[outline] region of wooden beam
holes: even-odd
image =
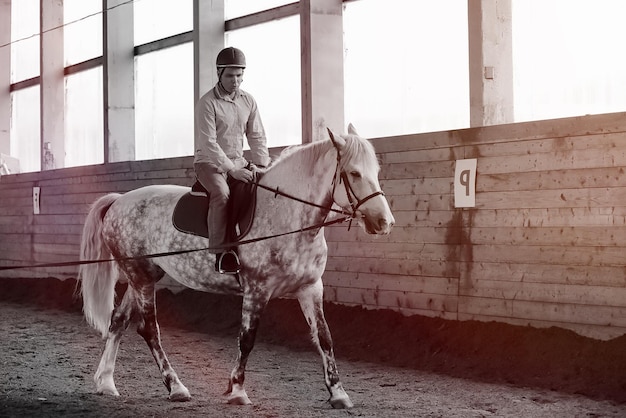
[[[173,47],[187,43],[193,42],[193,31],[189,31],[187,32],[175,35],[144,44],[140,45],[134,47],[134,55],[137,56],[160,50],[167,48]]]
[[[326,128],[330,128],[338,132],[344,132],[346,128],[344,124],[343,35],[342,4],[341,0],[301,0],[300,5],[301,64],[302,120],[302,142],[309,142],[321,140],[328,137]]]
[[[263,11],[232,19],[225,21],[225,31],[231,31],[276,20],[296,15],[300,12],[300,6],[299,2],[295,2]]]

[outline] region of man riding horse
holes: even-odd
[[[254,176],[255,164],[263,167],[269,165],[270,160],[265,133],[256,102],[252,95],[240,89],[246,64],[245,56],[241,50],[231,47],[221,50],[216,60],[218,83],[198,101],[195,110],[195,120],[196,148],[194,160],[194,168],[197,178],[191,193],[195,195],[208,195],[210,200],[207,218],[210,252],[216,255],[215,270],[221,273],[237,274],[241,268],[235,247],[223,248],[227,240],[228,214],[227,210],[230,193],[229,183],[234,180],[246,183],[251,182]],[[250,146],[252,161],[248,162],[243,155],[243,141],[244,133]]]

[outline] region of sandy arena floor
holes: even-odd
[[[246,384],[253,406],[229,406],[222,395],[234,362],[240,300],[188,291],[175,295],[161,290],[158,297],[160,320],[165,351],[194,399],[185,403],[170,403],[156,366],[143,340],[131,329],[125,336],[120,347],[115,380],[121,397],[96,396],[92,379],[104,343],[82,319],[79,301],[73,300],[74,280],[22,280],[0,279],[0,416],[13,417],[198,417],[315,417],[328,416],[399,417],[626,417],[626,337],[608,342],[590,340],[559,329],[541,330],[497,324],[459,323],[427,318],[406,318],[389,311],[373,311],[330,305],[325,309],[333,337],[343,383],[356,407],[350,410],[331,410],[322,379],[320,358],[309,343],[306,326],[295,301],[276,301],[270,304],[248,366]]]

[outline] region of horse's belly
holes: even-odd
[[[211,293],[228,294],[241,294],[241,286],[236,276],[228,274],[220,274],[214,271],[213,262],[213,258],[203,251],[196,254],[190,254],[186,256],[174,257],[167,261],[159,263],[162,269],[173,279],[183,285],[192,289]]]

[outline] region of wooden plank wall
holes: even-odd
[[[496,321],[542,327],[559,326],[594,338],[609,339],[626,333],[626,174],[626,113],[611,114],[507,125],[373,140],[383,162],[382,182],[398,224],[389,237],[374,239],[360,232],[331,229],[331,257],[325,278],[328,299],[343,303],[398,309],[407,314],[418,314],[462,320]],[[476,208],[454,209],[453,178],[456,159],[477,158]]]
[[[326,229],[330,255],[324,279],[327,300],[370,308],[391,308],[402,312],[458,320],[496,321],[544,327],[557,326],[599,339],[613,338],[626,333],[626,270],[623,256],[626,239],[626,112],[500,126],[372,139],[382,162],[381,182],[398,223],[390,236],[371,237],[355,226],[338,225]],[[80,233],[89,204],[105,192],[121,192],[152,183],[192,184],[191,157],[163,160],[130,162],[0,177],[0,265],[10,265],[13,260],[37,262],[76,260]],[[476,208],[455,209],[453,187],[455,160],[477,157]],[[1,277],[76,277],[75,267],[29,271],[0,271]],[[32,186],[41,186],[42,215],[32,215]]]
[[[191,157],[148,161],[124,162],[46,171],[39,173],[27,173],[0,177],[0,266],[65,262],[77,261],[83,224],[91,203],[104,194],[112,192],[123,192],[150,184],[172,184],[191,185],[193,174]],[[0,271],[2,277],[55,277],[62,278],[75,277],[79,268],[72,266],[36,269]],[[40,214],[33,215],[33,189],[37,185],[40,189]]]

